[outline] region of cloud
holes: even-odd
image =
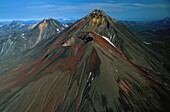
[[[117,2],[112,0],[107,0],[108,3],[112,3]]]
[[[43,9],[56,8],[56,5],[50,4],[41,4],[43,5],[38,5],[28,6],[25,8],[34,9]]]
[[[81,9],[96,8],[94,7],[99,8],[107,8],[105,7],[112,8],[124,8],[122,7],[129,5],[126,3],[115,3],[115,4],[111,2],[115,2],[113,1],[108,1],[108,3],[66,3],[62,2],[57,4],[58,5],[52,4],[47,4],[43,3],[37,4],[39,3],[33,4],[32,3],[29,7],[28,5],[27,8],[59,8],[57,7],[61,8],[62,7],[67,9],[71,8],[69,9]]]
[[[170,5],[168,4],[146,4],[138,3],[134,3],[133,6],[147,8],[170,8]]]
[[[106,11],[110,11],[115,12],[127,9],[131,9],[134,8],[130,5],[125,3],[115,3],[117,4],[109,3],[85,3],[83,4],[61,4],[59,5],[54,9],[59,10],[69,11],[72,10],[91,10],[98,9],[102,9]]]
[[[132,4],[128,3],[113,3],[109,2],[103,3],[69,3],[62,2],[55,4],[56,3],[52,4],[40,3],[33,4],[29,6],[26,7],[33,10],[37,9],[35,10],[39,11],[38,10],[43,12],[44,11],[48,11],[57,12],[59,13],[64,12],[68,14],[70,12],[83,12],[81,13],[93,11],[95,9],[101,9],[107,12],[113,13],[116,12],[126,12],[132,10],[140,9],[145,8],[143,9],[150,8],[168,8],[170,7],[169,4],[151,4],[135,3]]]
[[[151,4],[135,3],[132,4],[128,3],[111,3],[115,1],[109,1],[106,2],[108,3],[66,3],[62,2],[57,4],[58,5],[54,4],[47,4],[43,3],[37,4],[39,3],[33,4],[31,5],[26,7],[26,8],[33,9],[44,9],[61,10],[65,10],[63,11],[68,10],[93,10],[94,8],[97,9],[109,10],[115,12],[117,11],[128,10],[142,8],[170,8],[169,4]]]

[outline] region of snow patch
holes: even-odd
[[[22,38],[26,40],[26,37],[23,36]]]
[[[26,24],[22,24],[21,23],[20,28],[25,25]]]
[[[92,80],[93,82],[94,78],[93,76],[91,80]]]
[[[66,27],[68,27],[67,23],[65,26]]]
[[[143,42],[144,44],[148,45],[152,44],[151,43],[144,41]]]
[[[92,72],[90,72],[89,77],[90,78],[92,74]]]
[[[116,47],[107,37],[103,36],[102,35],[103,39],[104,39],[108,42],[114,47]]]
[[[94,77],[93,75],[92,77],[92,72],[90,72],[88,77],[87,81],[89,84],[90,85],[95,78]]]
[[[59,32],[61,30],[57,29],[55,29]]]

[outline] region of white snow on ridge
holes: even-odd
[[[23,36],[22,38],[25,40],[27,40],[26,37]]]
[[[103,36],[102,35],[103,39],[104,39],[108,42],[114,47],[116,47],[107,37]]]
[[[65,27],[68,27],[68,25],[66,24],[61,24]],[[62,29],[64,29],[63,26]]]
[[[113,35],[115,36],[111,37],[114,39],[116,36],[116,34]]]
[[[59,31],[61,30],[57,29],[55,30]]]
[[[146,45],[150,45],[151,43],[144,41],[142,42],[146,44]]]
[[[25,25],[26,24],[22,24],[21,23],[20,28]]]
[[[118,73],[118,70],[114,69],[116,70],[114,71]]]

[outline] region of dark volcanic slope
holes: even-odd
[[[168,111],[169,97],[169,77],[168,72],[163,66],[161,61],[156,61],[157,59],[156,55],[140,43],[140,39],[127,29],[115,21],[99,10],[95,10],[94,12],[82,19],[67,29],[60,35],[55,34],[46,41],[43,41],[33,48],[16,57],[13,57],[0,63],[0,111],[5,112],[82,112],[122,112],[126,111],[147,112],[152,112]],[[167,75],[167,79],[163,78]]]
[[[141,35],[145,40],[146,41],[150,43],[149,45],[148,43],[148,47],[149,47],[159,54],[160,54],[170,61],[170,26],[168,29],[164,30],[147,30],[139,33],[139,35]]]
[[[25,32],[20,32],[18,31],[9,33],[9,34],[3,36],[4,39],[0,40],[0,58],[5,58],[5,57],[14,55],[22,52],[37,45],[37,44],[43,40],[48,38],[53,34],[55,34],[61,32],[64,28],[64,26],[60,23],[57,21],[53,19],[45,19],[42,21],[34,27],[29,31]]]
[[[148,45],[148,47],[149,47],[157,53],[169,60],[170,60],[170,46],[169,48],[170,42],[170,18],[168,17],[165,18],[157,21],[121,21],[119,22],[126,26],[130,28],[135,31],[138,35],[142,37],[145,41],[144,43]]]

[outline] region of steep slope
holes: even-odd
[[[0,50],[1,58],[14,55],[18,53],[20,53],[26,50],[35,46],[41,41],[45,39],[50,37],[53,33],[54,34],[58,33],[64,29],[64,26],[60,23],[57,21],[53,19],[45,19],[42,21],[34,27],[29,31],[25,32],[14,32],[7,34],[9,35],[4,36],[4,40],[3,38],[0,42]]]
[[[42,21],[36,26],[35,27],[32,32],[31,35],[30,33],[28,34],[33,36],[38,38],[34,38],[32,39],[36,39],[36,40],[33,46],[34,46],[38,43],[40,42],[38,41],[45,39],[45,38],[49,38],[52,34],[58,33],[64,29],[64,26],[56,20],[55,20],[51,18],[49,19],[45,19]]]
[[[139,37],[124,26],[108,16],[101,10],[95,10],[89,15],[82,19],[78,22],[73,25],[72,29],[71,34],[73,34],[80,31],[93,31],[109,39],[116,47],[119,50],[130,60],[150,72],[158,72],[155,75],[159,76],[161,72],[162,73],[163,71],[164,76],[161,76],[161,78],[164,77],[165,79],[170,78],[169,77],[166,70],[170,68],[164,69],[165,67],[169,67],[169,62],[163,58],[156,54],[154,52],[147,48],[145,44],[143,44],[143,40],[139,38]]]
[[[145,41],[149,42],[151,44],[148,44],[148,48],[149,47],[159,54],[166,58],[166,59],[170,61],[170,27],[169,29],[163,30],[147,30],[139,33],[139,35],[143,37]]]
[[[101,11],[99,10],[95,10],[89,15],[79,21],[66,29],[63,33],[53,35],[45,41],[42,41],[33,48],[22,53],[22,55],[17,55],[9,59],[3,60],[0,64],[0,111],[5,112],[29,112],[27,111],[36,112],[122,112],[126,111],[149,112],[153,111],[158,112],[162,111],[164,112],[168,111],[169,107],[168,105],[170,101],[169,94],[169,78],[164,80],[155,75],[156,71],[150,72],[146,71],[142,66],[139,60],[139,56],[146,61],[149,66],[150,62],[146,60],[157,59],[148,57],[144,59],[145,55],[149,56],[150,51],[140,44],[140,39],[127,29],[125,28],[102,12],[102,18],[98,17]],[[136,59],[138,61],[134,61],[126,55],[132,53],[130,52],[144,53],[143,55],[139,54],[138,58],[131,56]],[[167,71],[159,73],[162,77]],[[100,20],[106,20],[102,24]],[[122,50],[123,47],[126,51]],[[127,50],[128,49],[133,50],[131,51]],[[159,66],[163,66],[159,63]]]
[[[168,60],[170,60],[169,50],[170,30],[170,18],[168,17],[165,18],[157,21],[120,21],[120,23],[130,28],[134,31],[140,36],[144,39],[144,41],[148,43],[147,46],[149,47],[156,52],[167,59]]]

